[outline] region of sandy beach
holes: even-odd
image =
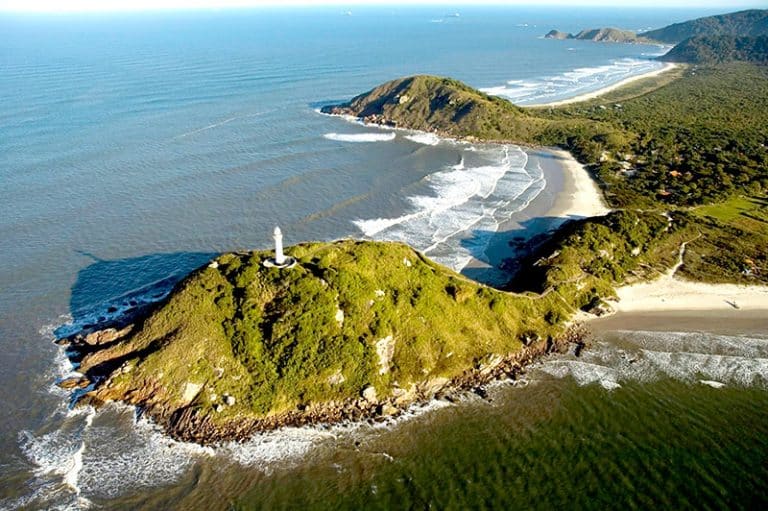
[[[597,184],[584,167],[567,151],[559,149],[548,149],[563,169],[563,186],[553,207],[549,214],[551,216],[572,219],[606,215],[610,211]]]
[[[679,66],[673,63],[665,63],[662,68],[642,74],[632,76],[618,82],[597,90],[563,100],[540,104],[524,105],[527,107],[555,107],[590,100],[622,87],[630,83],[646,78],[657,76]]]
[[[768,286],[751,286],[731,284],[709,284],[682,280],[671,276],[665,276],[651,282],[646,282],[620,287],[616,291],[620,301],[611,304],[617,312],[632,312],[645,311],[649,312],[666,311],[745,311],[764,310],[768,317]]]
[[[685,242],[680,250],[680,256],[677,264],[660,277],[652,281],[636,283],[616,288],[618,300],[609,302],[615,313],[611,316],[590,321],[590,326],[599,331],[620,330],[648,330],[703,331],[738,334],[755,333],[764,333],[768,331],[768,286],[760,286],[729,284],[710,284],[684,280],[676,277],[676,272],[683,263]]]

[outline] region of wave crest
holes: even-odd
[[[343,142],[362,143],[389,141],[394,140],[396,136],[395,133],[369,133],[347,134],[342,134],[333,132],[324,134],[324,138],[331,140]]]

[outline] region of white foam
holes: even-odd
[[[194,444],[171,440],[158,426],[143,417],[134,422],[134,408],[123,405],[111,405],[100,411],[88,433],[87,444],[99,447],[83,452],[82,467],[77,480],[83,494],[104,498],[113,498],[123,494],[128,490],[134,491],[138,489],[168,484],[177,480],[187,472],[200,457],[208,457],[214,454],[214,450]]]
[[[621,58],[604,65],[577,68],[558,75],[542,77],[526,81],[520,80],[510,80],[504,85],[480,89],[489,94],[505,97],[518,104],[539,104],[574,96],[593,90],[597,90],[631,76],[648,72],[660,68],[663,64],[649,59]]]
[[[650,382],[663,377],[720,388],[727,385],[753,386],[768,387],[768,340],[758,338],[672,332],[622,332],[620,340],[613,342],[602,341],[585,350],[581,358],[576,360],[571,357],[554,357],[537,366],[543,373],[560,378],[570,376],[580,385],[599,383],[607,388],[625,381]]]
[[[80,495],[79,475],[83,467],[83,458],[86,447],[86,437],[95,414],[91,407],[63,420],[58,428],[52,431],[38,434],[25,430],[19,432],[19,443],[22,453],[37,467],[34,471],[36,480],[33,492],[22,499],[24,507],[32,502],[46,504],[41,507],[67,509],[82,509],[90,506],[90,501]],[[57,415],[57,422],[62,421],[61,415]]]
[[[243,443],[235,442],[226,443],[216,449],[216,455],[233,460],[242,465],[260,468],[267,470],[276,463],[294,461],[300,459],[321,442],[327,440],[335,438],[337,433],[313,427],[306,427],[302,428],[284,428],[274,431],[258,434]]]
[[[611,390],[622,387],[618,382],[619,373],[614,369],[603,365],[585,362],[577,360],[564,360],[560,361],[553,361],[542,366],[542,371],[558,378],[563,378],[570,375],[579,385],[588,385],[594,383],[598,383],[606,389]]]
[[[392,132],[388,133],[362,133],[350,134],[328,133],[323,136],[327,139],[342,142],[363,143],[388,141],[395,140],[396,134]]]
[[[86,445],[84,439],[73,455],[69,463],[69,467],[65,470],[64,477],[64,483],[75,491],[76,495],[80,495],[81,491],[78,485],[79,474],[83,465],[83,455]],[[95,411],[92,407],[88,407],[85,420],[84,433],[92,424]]]
[[[416,143],[432,146],[437,145],[441,139],[436,135],[432,133],[424,133],[420,132],[412,135],[407,135],[405,138]]]
[[[459,163],[429,175],[422,181],[432,193],[407,197],[413,208],[403,216],[388,218],[358,219],[353,222],[366,236],[384,240],[405,242],[430,255],[433,259],[458,271],[467,265],[478,252],[482,252],[501,223],[526,206],[544,187],[546,183],[540,169],[526,170],[527,154],[517,146],[485,148],[486,155],[495,157],[494,163],[466,168],[463,155]]]

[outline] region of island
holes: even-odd
[[[583,348],[584,337],[575,320],[609,314],[623,297],[640,303],[650,296],[647,286],[673,287],[681,282],[692,283],[695,293],[727,285],[768,296],[768,67],[716,58],[716,63],[682,66],[585,101],[559,107],[522,108],[450,78],[420,75],[388,81],[342,104],[323,106],[322,113],[349,116],[383,127],[425,131],[456,140],[513,143],[568,151],[598,184],[612,211],[604,215],[564,222],[552,236],[528,245],[517,272],[499,289],[473,282],[403,244],[358,240],[303,244],[266,250],[221,254],[179,282],[169,296],[140,314],[61,339],[80,374],[61,382],[81,404],[125,403],[136,406],[175,438],[202,443],[244,439],[256,432],[286,426],[394,416],[412,404],[470,389],[483,396],[483,385],[498,377],[515,377],[534,359],[552,351]],[[768,300],[736,303],[736,307],[764,309]]]

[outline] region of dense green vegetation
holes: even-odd
[[[592,101],[555,109],[541,109],[536,113],[547,119],[572,122],[571,126],[555,126],[537,138],[540,142],[561,145],[572,151],[580,161],[589,165],[604,185],[608,201],[615,207],[650,207],[656,205],[693,205],[725,200],[735,193],[765,194],[768,190],[768,68],[742,64],[689,68],[682,78],[656,90],[633,98],[618,98],[610,94]]]
[[[654,278],[676,262],[681,243],[688,242],[683,265],[678,271],[684,276],[694,280],[712,282],[737,282],[747,284],[768,284],[768,200],[736,198],[726,204],[702,207],[689,211],[680,210],[664,213],[620,210],[603,217],[590,218],[568,223],[550,239],[535,250],[523,263],[524,271],[519,273],[509,286],[514,291],[528,290],[543,293],[555,291],[576,306],[587,309],[599,304],[602,299],[612,296],[614,287],[641,279]]]
[[[580,308],[596,305],[600,299],[612,296],[614,287],[632,280],[657,274],[673,264],[677,256],[680,244],[696,235],[696,229],[687,214],[677,213],[669,216],[656,212],[617,211],[603,217],[595,217],[568,223],[534,252],[523,265],[526,269],[520,272],[510,284],[512,291],[529,290],[541,293],[557,292]]]
[[[241,417],[259,418],[300,409],[305,406],[360,397],[362,389],[373,385],[380,400],[405,392],[415,397],[413,387],[438,378],[453,378],[493,356],[504,356],[519,351],[523,337],[533,332],[544,337],[559,332],[575,307],[556,295],[541,297],[509,294],[477,284],[424,258],[403,244],[345,241],[299,245],[289,250],[299,263],[289,270],[268,269],[261,265],[268,253],[225,254],[187,278],[132,336],[83,360],[82,371],[111,359],[123,360],[129,371],[120,371],[99,391],[101,399],[132,399],[151,410],[155,405],[172,410],[189,405],[221,422]],[[234,397],[234,403],[224,407],[226,396]]]
[[[738,12],[706,17],[675,24],[659,29],[638,34],[644,37],[669,44],[675,44],[695,36],[718,36],[722,35],[739,36],[751,36],[768,35],[768,10],[761,10],[753,9]]]
[[[700,36],[689,38],[677,45],[660,59],[665,61],[698,64],[715,64],[740,61],[761,64],[768,64],[768,35],[753,37],[722,35],[720,36]]]
[[[768,187],[768,67],[735,64],[680,68],[669,74],[638,82],[590,101],[559,107],[521,108],[450,79],[422,75],[389,82],[325,112],[354,114],[370,121],[469,139],[560,146],[569,150],[597,177],[611,206],[622,209],[605,216],[566,223],[550,240],[536,248],[511,286],[518,295],[484,287],[432,262],[406,245],[351,241],[303,244],[289,250],[299,263],[289,271],[263,267],[267,252],[224,254],[180,283],[170,297],[123,341],[104,346],[85,357],[80,368],[85,372],[101,367],[110,378],[95,390],[101,400],[117,399],[135,403],[166,419],[177,411],[192,410],[220,425],[278,416],[315,406],[359,399],[364,389],[375,389],[376,399],[414,398],[430,382],[458,377],[466,370],[516,352],[531,339],[556,335],[577,309],[591,310],[613,295],[614,286],[661,272],[676,260],[681,242],[688,242],[681,274],[699,280],[768,284]]]

